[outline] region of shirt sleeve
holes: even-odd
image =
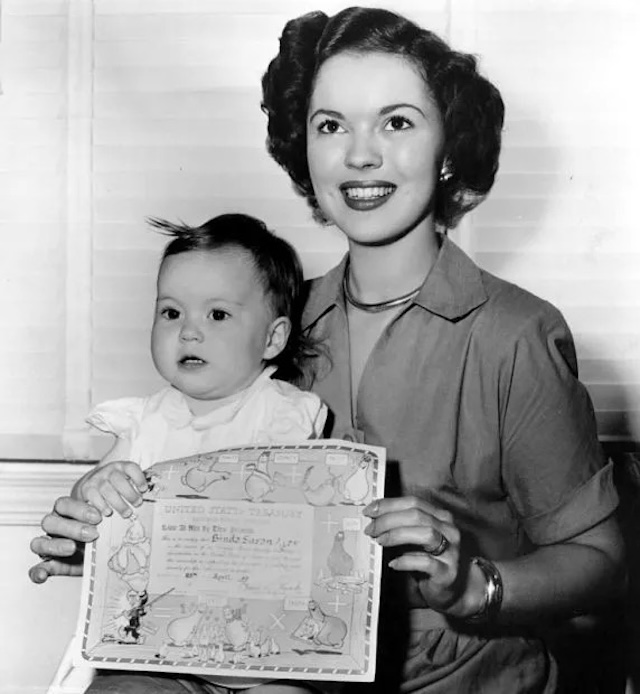
[[[578,379],[576,354],[572,335],[561,314],[549,304],[530,322],[516,339],[501,376],[502,472],[507,494],[529,538],[538,545],[560,542],[583,532],[609,516],[617,506],[617,495],[613,483],[611,462],[607,464],[597,438],[595,417],[589,393]]]
[[[98,405],[90,412],[86,420],[93,427],[103,432],[112,434],[119,438],[132,440],[138,433],[145,404],[145,398],[124,398],[105,402]]]

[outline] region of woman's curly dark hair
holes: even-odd
[[[437,35],[394,13],[382,9],[351,7],[329,18],[324,12],[312,12],[287,22],[280,40],[280,49],[262,78],[263,99],[262,108],[268,117],[267,148],[272,157],[287,171],[297,191],[307,199],[317,220],[326,223],[313,191],[306,153],[306,125],[309,104],[315,79],[321,66],[329,58],[341,52],[381,52],[405,57],[419,70],[442,116],[444,132],[443,160],[448,174],[439,181],[435,193],[433,212],[437,225],[445,230],[455,227],[461,218],[484,199],[493,185],[498,168],[504,113],[504,105],[498,89],[478,72],[476,58],[472,55],[454,51]]]

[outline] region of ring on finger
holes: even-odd
[[[440,542],[436,548],[430,549],[426,549],[427,553],[435,557],[442,555],[448,548],[450,543],[444,534],[441,534],[441,538]]]

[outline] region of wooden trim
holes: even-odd
[[[0,526],[39,526],[44,515],[52,509],[54,501],[61,496],[67,495],[76,480],[92,467],[92,464],[71,462],[62,463],[45,461],[2,461],[0,465]]]

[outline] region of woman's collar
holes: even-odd
[[[430,312],[449,320],[457,320],[481,305],[488,299],[480,270],[467,254],[448,238],[444,237],[436,260],[428,274],[417,297],[413,301]],[[323,276],[308,282],[308,297],[303,314],[302,323],[303,330],[311,326],[333,307],[344,306],[342,282],[349,254],[345,254],[340,263]]]

